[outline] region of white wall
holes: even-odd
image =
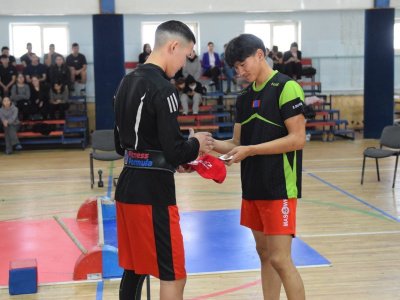
[[[0,0],[0,15],[85,15],[96,14],[100,12],[100,0],[55,0],[51,1],[47,0],[14,0],[10,1],[6,0]]]
[[[373,0],[302,0],[275,0],[271,1],[253,0],[248,0],[244,2],[241,0],[205,0],[201,1],[165,0],[115,0],[116,13],[125,14],[136,14],[203,13],[232,12],[241,12],[250,11],[254,12],[277,11],[329,10],[342,9],[364,9],[373,7]],[[37,0],[33,1],[29,0],[0,0],[0,15],[87,15],[99,13],[100,3],[101,0]],[[400,0],[392,0],[393,5],[400,7]]]
[[[314,64],[318,71],[317,77],[322,83],[323,91],[339,93],[362,93],[363,88],[364,42],[364,10],[354,10],[310,11],[263,13],[199,13],[195,14],[153,15],[134,14],[124,16],[125,61],[137,61],[138,54],[142,51],[140,25],[144,21],[162,21],[173,18],[185,21],[198,21],[200,26],[200,38],[201,52],[205,51],[207,42],[212,40],[216,46],[216,51],[221,52],[224,43],[244,31],[244,20],[295,20],[301,23],[301,48],[304,57],[312,57]],[[80,16],[0,16],[0,46],[9,45],[9,22],[59,22],[68,23],[70,30],[70,43],[77,41],[80,45],[81,52],[85,54],[89,63],[89,81],[87,89],[89,96],[94,97],[93,72],[93,51],[92,18],[91,14]],[[396,56],[395,65],[395,88],[400,91],[400,53]],[[396,10],[396,17],[400,19],[400,10]]]
[[[163,0],[138,0],[133,1],[121,0],[115,0],[117,13],[126,14],[150,14],[203,13],[238,12],[273,12],[292,11],[315,10],[358,9],[365,9],[373,7],[373,0],[333,0],[329,1],[313,0],[277,0],[273,1],[251,0],[213,0],[193,1],[171,0],[167,1]]]

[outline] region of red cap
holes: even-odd
[[[192,168],[198,172],[198,174],[204,178],[211,179],[218,183],[222,183],[226,177],[226,167],[223,161],[211,155],[207,154],[201,157],[196,160],[189,163]]]

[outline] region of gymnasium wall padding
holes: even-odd
[[[124,44],[123,15],[93,15],[93,35],[94,57],[95,96],[96,118],[96,129],[112,129],[114,125],[114,118],[112,100],[121,80],[125,74],[124,63]]]
[[[364,67],[364,138],[379,138],[384,127],[393,124],[394,104],[394,28],[394,17],[395,13],[394,9],[387,8],[375,9],[366,10],[365,15],[365,44]]]

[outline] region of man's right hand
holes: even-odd
[[[211,134],[212,133],[204,132],[198,132],[193,135],[194,138],[198,139],[200,145],[199,152],[207,153],[214,149],[214,140]]]

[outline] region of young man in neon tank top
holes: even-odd
[[[289,77],[271,69],[265,59],[265,47],[259,38],[250,34],[242,34],[229,42],[225,52],[225,59],[228,64],[235,67],[237,73],[251,84],[239,94],[236,104],[236,119],[233,138],[227,141],[215,141],[215,150],[220,153],[226,153],[226,157],[232,157],[226,164],[241,163],[242,197],[241,224],[252,229],[261,263],[261,274],[264,299],[279,299],[282,283],[288,299],[306,299],[302,280],[291,258],[291,249],[292,239],[295,234],[296,210],[297,199],[301,197],[301,181],[302,149],[305,144],[305,121],[303,113],[304,94],[300,86]]]

